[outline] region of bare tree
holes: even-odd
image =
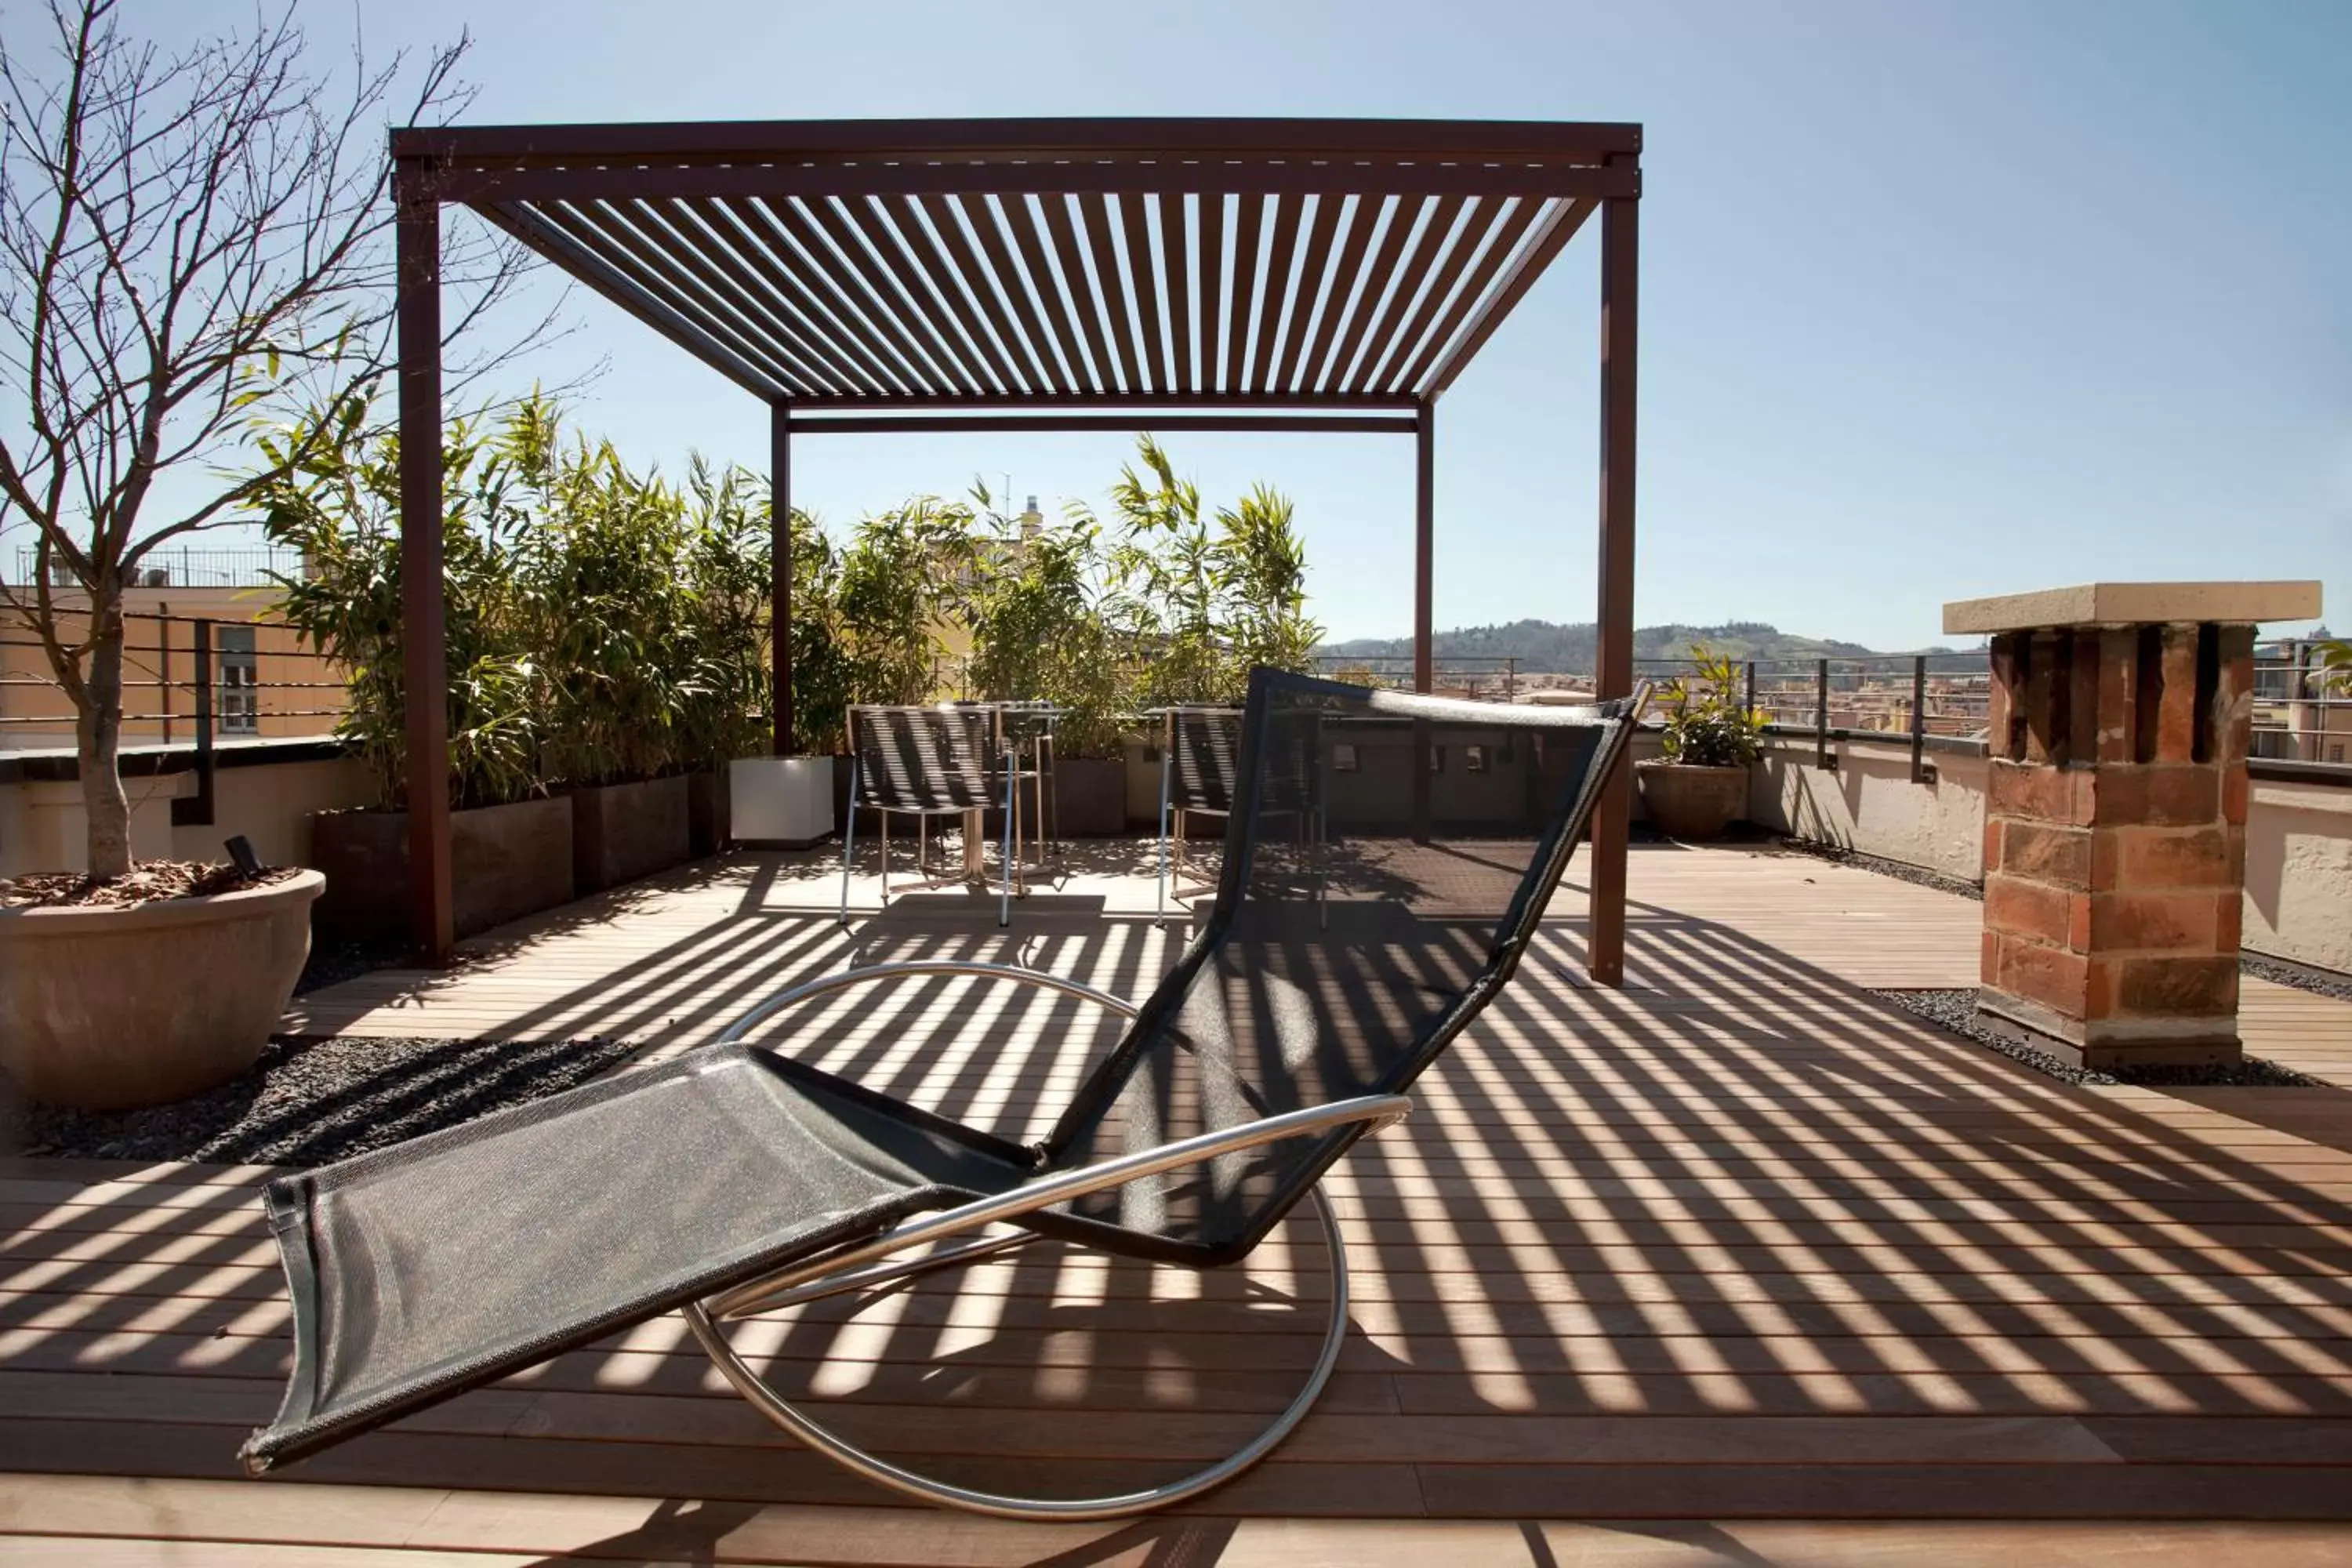
[[[240,518],[240,509],[363,418],[369,393],[392,364],[394,289],[388,127],[448,120],[469,97],[454,75],[467,41],[373,67],[355,50],[347,76],[314,70],[288,9],[174,54],[121,32],[115,0],[50,0],[48,47],[35,54],[0,44],[0,357],[12,407],[0,412],[0,528],[32,534],[32,581],[0,593],[43,643],[54,677],[74,704],[90,875],[114,879],[131,870],[128,803],[117,771],[124,678],[123,592],[144,556],[168,541]],[[451,338],[506,297],[523,272],[520,251],[481,230],[449,239],[442,268]],[[259,463],[249,437],[296,408],[331,411]]]

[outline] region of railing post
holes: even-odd
[[[170,618],[165,605],[165,612],[157,617],[158,636],[158,668],[157,678],[161,700],[161,725],[163,744],[169,746],[174,739],[170,638]]]
[[[1910,775],[1914,784],[1925,782],[1926,772],[1924,756],[1926,731],[1924,709],[1926,691],[1926,654],[1915,654],[1914,658],[1910,722],[1911,758]]]
[[[1752,716],[1757,710],[1757,661],[1752,658],[1745,661],[1744,675],[1744,713]]]
[[[212,621],[201,617],[193,623],[193,647],[195,763],[197,792],[192,796],[172,801],[172,818],[174,826],[213,826],[215,822],[215,750],[214,670],[211,637]]]
[[[1823,658],[1817,659],[1816,677],[1816,769],[1828,770],[1832,765],[1828,717],[1829,682],[1829,659]]]

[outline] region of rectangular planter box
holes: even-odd
[[[1128,826],[1127,763],[1125,759],[1055,758],[1052,790],[1053,825],[1058,836],[1066,837],[1104,837],[1122,836]]]
[[[718,772],[698,772],[686,775],[689,855],[697,858],[711,856],[723,849],[730,839],[730,802],[726,775]]]
[[[690,852],[688,781],[683,774],[645,781],[579,789],[572,792],[573,874],[577,892],[584,894],[630,881],[686,861]]]
[[[836,790],[845,787],[845,779],[836,783],[836,759],[826,757],[765,757],[739,758],[730,764],[730,832],[738,843],[796,848],[815,843],[834,832],[837,819]]]
[[[572,798],[563,795],[452,813],[452,889],[455,931],[461,937],[567,902],[574,897]],[[396,938],[409,932],[408,824],[405,812],[345,811],[312,815],[309,864],[326,874],[327,886],[312,911],[319,930],[345,937]]]

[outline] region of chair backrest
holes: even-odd
[[[1089,1078],[1044,1148],[1050,1165],[1079,1165],[1275,1113],[1407,1088],[1508,979],[1532,938],[1609,772],[1622,757],[1642,699],[1574,709],[1484,703],[1398,694],[1259,669],[1244,714],[1222,880],[1201,931],[1110,1055]],[[1228,1261],[1253,1247],[1358,1135],[1350,1131],[1258,1148],[1081,1201],[1073,1215],[1122,1230],[1131,1249],[1201,1262]]]
[[[1230,813],[1234,794],[1244,709],[1208,707],[1175,707],[1166,710],[1163,742],[1169,754],[1169,803],[1177,809],[1210,813]]]
[[[904,812],[941,812],[981,808],[998,802],[996,716],[991,708],[977,705],[902,706],[857,705],[849,710],[850,746],[857,765],[857,804]]]

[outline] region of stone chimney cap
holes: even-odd
[[[2074,626],[2118,626],[2167,623],[2252,625],[2268,621],[2312,619],[2321,615],[2321,584],[2316,581],[2098,583],[1949,603],[1943,606],[1943,631],[1948,634],[1992,634]]]

